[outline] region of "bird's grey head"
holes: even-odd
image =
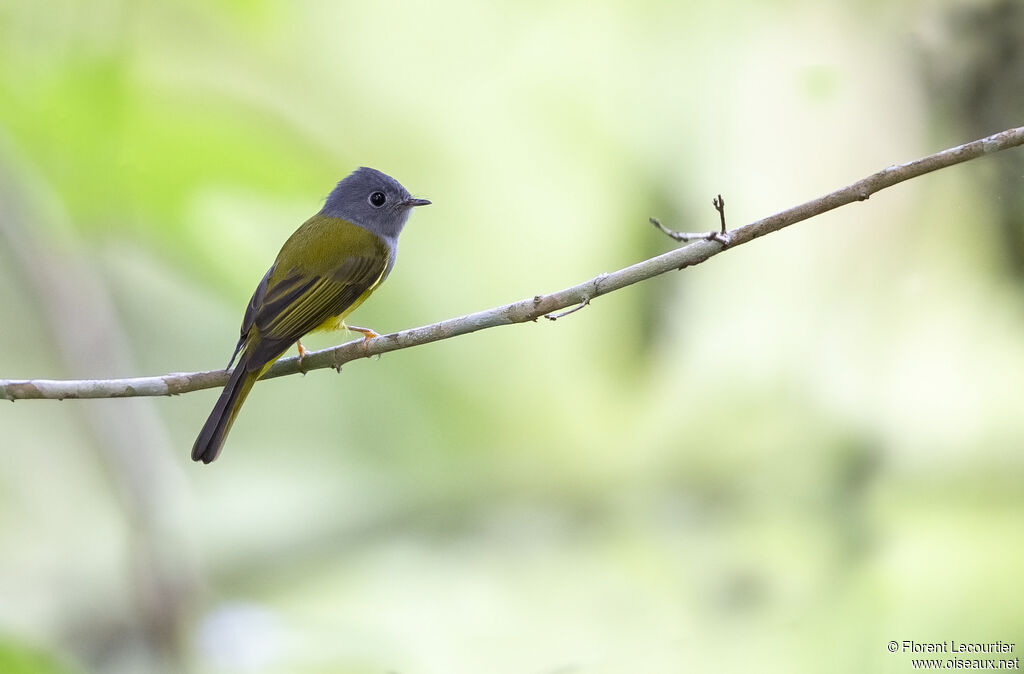
[[[360,167],[337,184],[328,197],[321,213],[328,216],[342,218],[386,239],[396,240],[406,222],[413,207],[431,204],[429,200],[413,198],[399,182],[378,170],[366,167]]]

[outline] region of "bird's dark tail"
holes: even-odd
[[[238,364],[232,372],[214,408],[199,434],[192,449],[192,459],[208,464],[217,458],[228,433],[250,390],[266,368],[255,371],[247,371],[248,360],[243,352]]]

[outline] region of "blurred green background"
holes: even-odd
[[[923,177],[688,269],[612,294],[568,318],[481,333],[257,386],[216,464],[192,465],[188,449],[218,394],[213,390],[167,399],[5,403],[0,406],[0,668],[3,672],[520,673],[910,671],[910,655],[887,653],[888,640],[1024,641],[1024,460],[1024,151],[1015,150]],[[284,240],[354,166],[377,166],[435,204],[412,217],[394,274],[352,321],[387,333],[559,289],[672,248],[646,221],[653,214],[679,230],[715,228],[711,197],[723,193],[733,228],[839,187],[878,169],[1024,123],[1024,12],[1015,1],[470,2],[0,0],[0,378],[90,378],[211,369],[227,363],[246,301]],[[351,337],[326,334],[306,342],[317,349]]]

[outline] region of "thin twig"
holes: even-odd
[[[548,295],[542,295],[471,314],[370,339],[351,342],[305,355],[303,363],[307,370],[341,366],[356,359],[421,345],[493,327],[536,320],[543,316],[671,271],[699,264],[726,249],[720,241],[702,240]],[[1024,127],[1018,127],[903,164],[890,166],[848,186],[763,219],[725,233],[730,249],[809,218],[853,202],[865,200],[878,191],[924,174],[1024,144]],[[223,385],[228,377],[224,370],[125,379],[57,381],[53,380],[0,380],[0,399],[42,398],[52,399],[172,395]],[[279,360],[263,377],[268,378],[294,374],[299,371],[296,357]]]
[[[589,296],[583,298],[583,301],[576,306],[556,314],[552,313],[546,314],[543,317],[551,321],[556,321],[556,320],[569,315],[584,308],[589,305],[590,301]]]
[[[724,207],[724,198],[720,194],[711,201],[715,209],[719,213],[721,226],[720,231],[702,232],[697,233],[683,232],[670,229],[666,227],[656,218],[650,217],[649,222],[668,236],[677,241],[684,242],[699,240],[716,241],[720,243],[725,247],[729,246],[730,240],[726,227]]]

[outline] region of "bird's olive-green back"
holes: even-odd
[[[390,256],[390,251],[387,245],[381,238],[365,229],[339,218],[317,214],[310,218],[292,234],[282,247],[275,262],[271,281],[280,280],[297,272],[309,275],[335,275],[344,266],[347,258],[383,259],[385,266]]]

